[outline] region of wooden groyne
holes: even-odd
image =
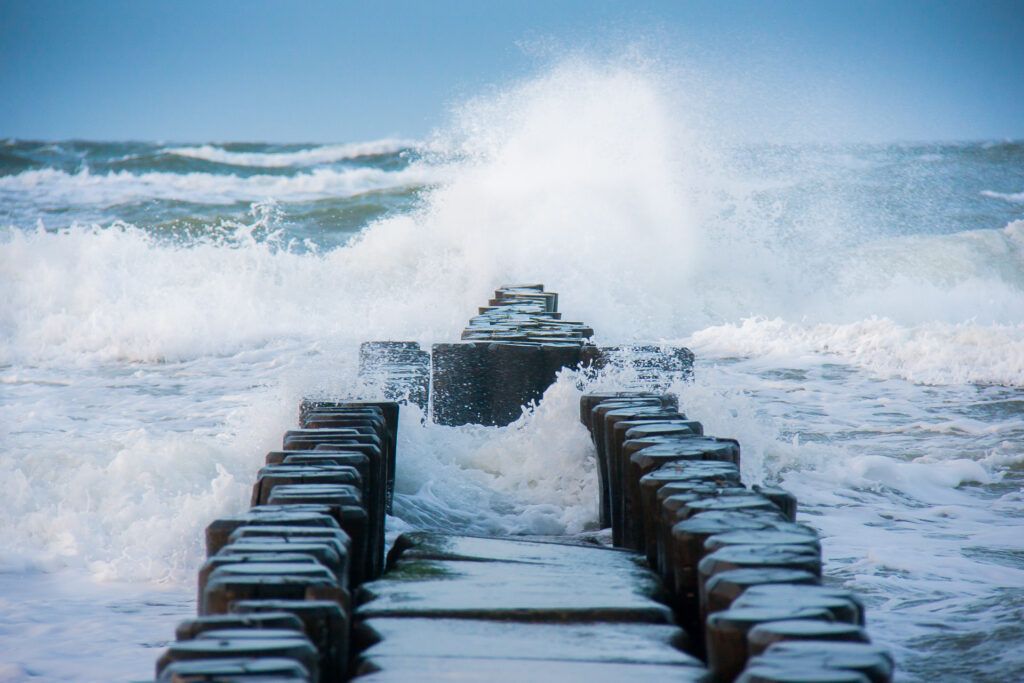
[[[360,375],[386,401],[304,400],[297,429],[288,431],[257,476],[248,513],[211,522],[206,531],[207,559],[198,574],[198,617],[182,623],[156,667],[158,681],[304,681],[330,683],[341,681],[559,681],[698,681],[884,683],[892,679],[893,661],[885,650],[867,642],[863,603],[850,591],[823,585],[820,543],[815,529],[797,522],[797,500],[783,489],[742,485],[740,443],[704,434],[701,423],[688,419],[666,386],[691,374],[693,357],[687,350],[656,347],[597,347],[586,324],[561,321],[557,295],[536,284],[502,287],[466,328],[461,343],[435,345],[429,354],[410,342],[368,342],[360,349]],[[592,435],[598,466],[601,526],[611,528],[612,548],[568,538],[483,538],[420,532],[402,534],[388,551],[383,528],[393,497],[400,402],[418,405],[442,424],[507,424],[541,396],[563,366],[598,370],[611,364],[629,368],[637,386],[619,392],[583,394],[579,419]]]

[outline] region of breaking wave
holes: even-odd
[[[293,151],[265,152],[251,152],[231,151],[215,145],[208,145],[166,148],[165,153],[191,158],[238,166],[246,166],[262,168],[275,168],[311,166],[367,157],[395,154],[408,149],[414,149],[419,145],[415,140],[393,139],[383,139],[374,141],[342,144],[313,146],[308,149]]]
[[[980,193],[986,197],[1003,200],[1015,203],[1024,203],[1024,192],[1012,193],[1007,193],[985,190]]]
[[[443,161],[417,160],[403,170],[303,168],[321,161],[269,153],[228,163],[302,168],[293,175],[234,175],[27,170],[0,178],[0,200],[58,207],[115,206],[158,199],[217,204],[275,199],[283,204],[399,187],[424,187],[413,208],[375,220],[343,248],[292,250],[277,218],[257,207],[252,221],[217,237],[159,240],[146,225],[80,223],[56,232],[24,225],[0,230],[0,377],[7,399],[0,407],[6,476],[0,477],[0,532],[16,550],[0,557],[11,572],[72,566],[101,579],[186,581],[201,559],[201,526],[218,514],[242,508],[260,459],[291,423],[300,396],[319,389],[341,393],[353,388],[358,343],[368,339],[451,340],[494,286],[527,277],[560,292],[564,316],[593,324],[603,344],[637,340],[689,342],[702,360],[695,384],[677,387],[684,409],[713,433],[742,440],[746,481],[782,480],[822,532],[832,578],[865,591],[874,602],[872,634],[911,658],[916,638],[936,638],[935,616],[981,642],[1006,615],[985,602],[999,586],[1019,585],[1024,573],[1011,551],[1019,543],[1020,493],[1014,490],[968,491],[969,486],[995,486],[1021,459],[1020,392],[1024,379],[1024,223],[1001,220],[985,229],[909,235],[898,222],[877,224],[875,188],[852,199],[829,194],[836,178],[873,172],[881,165],[799,148],[782,150],[772,171],[754,162],[752,174],[733,165],[720,132],[688,117],[695,104],[644,65],[569,61],[536,78],[463,105],[430,144],[450,152]],[[593,458],[576,417],[579,378],[564,372],[539,408],[506,428],[422,426],[414,408],[403,414],[395,510],[406,524],[480,533],[575,533],[595,525]],[[950,649],[941,644],[917,648],[930,658]],[[1019,665],[1012,654],[989,652],[992,661]],[[226,150],[201,147],[189,151],[214,157]]]
[[[155,200],[169,200],[202,204],[223,205],[274,198],[282,202],[304,202],[330,198],[347,197],[370,192],[419,187],[438,182],[444,175],[437,167],[414,165],[398,171],[389,171],[366,167],[338,170],[322,168],[294,175],[253,175],[245,177],[194,172],[183,174],[156,172],[134,174],[126,171],[98,174],[85,170],[75,173],[52,169],[31,170],[15,175],[0,177],[0,199],[48,208],[92,206],[107,207]]]

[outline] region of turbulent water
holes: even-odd
[[[829,579],[857,590],[869,601],[870,635],[895,650],[903,681],[1017,680],[1024,674],[1024,221],[1024,144],[1015,142],[879,145],[754,145],[733,143],[683,94],[643,68],[573,63],[467,103],[430,139],[315,145],[0,141],[0,681],[144,679],[177,620],[191,613],[202,528],[213,516],[242,509],[263,454],[295,420],[296,403],[305,393],[353,391],[357,343],[366,339],[451,340],[496,284],[539,280],[560,293],[565,317],[592,323],[601,342],[668,340],[689,344],[700,357],[695,384],[677,387],[684,410],[715,434],[742,440],[746,482],[782,481],[802,502],[802,518],[822,531]],[[579,379],[566,372],[536,410],[506,429],[425,427],[411,410],[403,417],[394,529],[410,526],[500,534],[572,534],[593,528],[597,512],[593,456],[576,418]]]

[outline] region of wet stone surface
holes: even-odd
[[[525,623],[460,619],[393,618],[374,618],[361,623],[358,639],[374,643],[363,653],[363,657],[400,656],[425,656],[471,658],[503,658],[657,664],[687,666],[701,666],[700,661],[681,650],[687,643],[686,636],[678,627],[662,624],[614,623]]]
[[[270,452],[253,488],[251,512],[214,521],[207,529],[208,558],[199,575],[200,618],[184,624],[158,664],[158,672],[209,659],[290,659],[301,668],[270,672],[265,679],[327,681],[581,681],[890,681],[891,658],[865,644],[863,605],[850,592],[821,586],[821,544],[814,529],[795,523],[797,499],[785,489],[742,484],[738,441],[704,434],[702,424],[687,419],[674,395],[650,393],[661,373],[641,374],[637,391],[582,397],[579,416],[593,438],[602,525],[614,548],[587,544],[579,538],[490,538],[415,532],[399,535],[385,558],[385,517],[392,497],[397,439],[398,403],[303,401],[299,428],[286,432],[280,451]],[[585,358],[584,373],[600,366],[605,350],[586,342],[592,329],[559,319],[556,295],[535,284],[500,288],[455,344],[436,345],[432,404],[439,423],[505,424],[519,415],[523,397],[541,394],[559,368]],[[424,356],[413,341],[364,344],[365,356],[388,354],[381,382],[425,379],[403,359]],[[693,355],[645,346],[634,369],[665,370],[658,358],[672,356],[684,373]],[[250,680],[251,674],[198,671],[172,680]]]
[[[647,664],[625,664],[596,662],[517,659],[381,656],[366,660],[358,673],[363,674],[357,679],[362,683],[402,682],[435,683],[473,682],[478,683],[521,683],[525,681],[556,681],[561,683],[661,683],[672,681],[676,683],[705,682],[709,680],[704,669],[697,667]]]
[[[356,657],[354,669],[361,681],[408,680],[554,680],[585,681],[704,680],[706,672],[701,662],[687,653],[688,640],[665,605],[662,585],[632,552],[559,543],[414,533],[401,536],[395,543],[384,578],[361,587],[353,643],[364,651]]]
[[[594,557],[597,566],[571,562],[563,565],[494,561],[399,560],[383,579],[361,587],[358,614],[365,618],[377,616],[419,616],[423,615],[532,620],[601,620],[670,623],[671,613],[667,607],[654,599],[660,595],[660,585],[654,577],[640,568],[627,569],[615,562],[610,569]]]

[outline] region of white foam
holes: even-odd
[[[591,322],[606,342],[683,337],[713,326],[695,340],[731,353],[786,346],[819,351],[826,345],[886,374],[886,355],[902,376],[922,382],[1018,381],[1018,326],[1024,319],[1023,224],[947,236],[892,238],[848,246],[825,227],[779,247],[781,226],[753,200],[765,189],[728,178],[717,158],[678,114],[686,105],[654,74],[632,65],[569,62],[538,78],[460,109],[450,130],[430,143],[453,154],[441,165],[418,164],[399,172],[321,169],[295,176],[135,175],[34,171],[0,179],[0,191],[17,186],[42,202],[122,202],[155,196],[223,203],[271,195],[284,202],[404,183],[439,182],[416,212],[375,222],[353,245],[327,253],[300,256],[257,242],[171,246],[150,240],[140,230],[76,228],[55,235],[14,233],[0,248],[10,276],[7,318],[15,347],[33,355],[90,352],[131,359],[184,358],[191,354],[222,353],[285,336],[393,334],[429,341],[453,335],[483,292],[527,272],[562,293],[566,315]],[[757,323],[767,337],[759,343],[747,322],[752,314],[774,323]],[[966,356],[943,372],[961,344]],[[724,334],[737,337],[737,349],[729,350]]]
[[[510,426],[496,429],[476,426],[448,427],[432,424],[420,425],[415,416],[403,421],[399,450],[402,454],[396,500],[396,515],[420,528],[457,529],[479,534],[575,534],[592,527],[596,518],[597,478],[589,435],[578,420],[580,395],[572,373],[564,373],[559,382],[550,387],[536,412],[529,412]]]
[[[988,190],[983,190],[980,194],[986,197],[1003,200],[1015,203],[1020,203],[1024,202],[1024,192],[1012,193],[1006,193]]]
[[[575,296],[566,300],[567,314],[588,319],[614,335],[660,334],[665,324],[694,303],[674,297],[649,296],[681,286],[687,280],[686,249],[666,250],[661,245],[693,242],[691,210],[676,154],[673,119],[655,84],[624,70],[573,66],[512,93],[511,101],[526,103],[524,111],[486,134],[473,149],[463,140],[459,152],[470,159],[449,168],[452,174],[417,213],[382,220],[369,227],[354,245],[323,254],[294,255],[261,243],[220,244],[204,242],[184,247],[159,243],[133,227],[102,229],[78,227],[56,233],[10,231],[2,246],[10,338],[14,353],[38,357],[95,353],[104,358],[171,359],[232,351],[283,336],[412,336],[423,341],[454,337],[485,291],[528,272]],[[218,201],[253,193],[250,183],[285,202],[318,195],[329,188],[304,189],[302,184],[316,178],[336,178],[336,171],[319,170],[289,178],[157,174],[141,188],[146,176],[95,176],[46,171],[0,179],[0,186],[40,183],[33,191],[57,204],[74,199],[104,203],[154,195]],[[481,104],[462,112],[460,130],[469,131],[493,114]],[[610,275],[604,265],[614,255],[624,265]]]
[[[5,377],[5,392],[12,400],[3,408],[6,475],[0,479],[0,527],[24,565],[51,572],[70,567],[102,580],[185,581],[202,558],[202,528],[211,518],[246,508],[249,487],[264,453],[294,421],[292,405],[283,410],[276,392],[251,388],[254,376],[270,380],[276,375],[273,351],[264,359],[250,354],[232,364],[211,359],[188,364],[156,366],[126,372],[100,366],[24,370],[16,383]],[[58,377],[64,381],[57,387],[51,380]]]
[[[415,140],[390,139],[331,145],[321,145],[298,151],[264,152],[244,152],[230,151],[214,145],[208,145],[166,148],[167,153],[179,156],[205,160],[233,165],[266,168],[275,168],[309,166],[331,163],[364,157],[398,153],[407,149],[414,149],[419,145]]]
[[[778,359],[794,359],[821,356],[867,369],[879,377],[898,377],[920,384],[950,384],[983,383],[1024,386],[1024,325],[991,325],[936,323],[905,326],[886,318],[871,318],[847,324],[816,324],[792,323],[779,319],[749,318],[741,322],[709,327],[694,334],[690,339],[698,352],[709,355],[769,356]]]
[[[191,586],[163,586],[125,582],[101,583],[70,572],[56,574],[0,575],[0,638],[4,642],[0,654],[0,683],[12,683],[74,681],[87,682],[144,680],[151,677],[155,661],[173,635],[173,624],[195,615]]]
[[[657,75],[630,65],[569,62],[541,77],[465,107],[435,143],[452,151],[417,210],[375,222],[351,245],[322,253],[296,253],[256,235],[275,230],[266,212],[228,238],[168,244],[133,226],[75,227],[57,232],[8,230],[0,241],[0,357],[6,401],[0,407],[6,476],[0,479],[0,532],[19,551],[3,563],[19,573],[68,567],[102,579],[189,581],[201,556],[201,528],[212,516],[246,506],[246,490],[262,456],[293,422],[298,397],[320,388],[341,394],[353,388],[357,343],[367,339],[451,340],[493,286],[529,276],[561,292],[565,317],[593,323],[603,342],[687,339],[705,360],[693,385],[676,387],[685,410],[715,434],[740,438],[747,483],[780,479],[799,497],[806,519],[824,532],[830,578],[863,590],[873,602],[872,636],[898,647],[934,630],[937,618],[969,635],[990,632],[999,608],[978,609],[996,587],[1021,583],[1020,569],[969,555],[964,549],[1006,550],[1019,530],[1020,498],[1007,494],[991,503],[967,490],[976,483],[998,482],[1004,468],[1020,462],[1021,420],[1011,410],[1016,394],[965,382],[1023,385],[1022,225],[929,238],[852,239],[858,213],[820,197],[801,220],[779,219],[771,193],[787,187],[787,177],[756,183],[729,175],[685,118],[690,110]],[[549,390],[539,411],[506,428],[420,426],[412,410],[402,420],[396,511],[407,523],[486,533],[570,533],[588,528],[597,516],[592,454],[577,423],[575,379],[567,375]],[[320,170],[285,178],[155,174],[148,186],[136,176],[34,172],[0,179],[0,193],[46,202],[112,203],[167,196],[222,201],[274,197],[283,202],[337,192],[337,172]]]
[[[346,197],[369,192],[424,186],[439,181],[444,174],[436,168],[415,164],[401,170],[389,171],[367,167],[340,170],[320,168],[294,175],[254,175],[246,177],[205,173],[182,174],[158,172],[136,174],[124,171],[101,174],[91,173],[88,169],[73,173],[49,168],[26,171],[19,174],[0,177],[0,202],[30,202],[35,208],[88,207],[110,207],[156,199],[219,205],[265,200],[271,198],[284,202],[301,202],[329,198]]]

